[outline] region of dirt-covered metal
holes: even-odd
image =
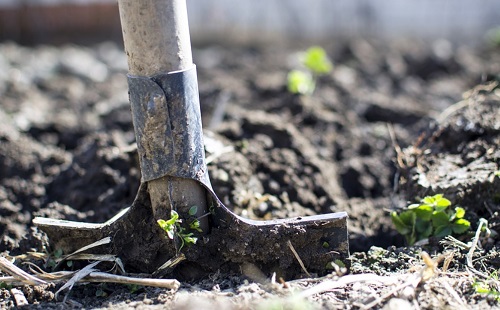
[[[128,75],[128,81],[131,107],[143,181],[147,182],[167,175],[177,177],[195,179],[210,187],[205,162],[205,156],[203,142],[203,135],[197,81],[196,69],[194,65],[191,69],[148,77]]]
[[[187,259],[176,268],[175,273],[184,277],[197,278],[219,270],[226,272],[240,272],[241,265],[251,263],[268,275],[275,272],[287,279],[295,278],[304,273],[302,267],[287,243],[290,241],[308,272],[320,274],[327,272],[327,265],[338,259],[345,262],[348,255],[347,216],[345,212],[313,216],[266,221],[254,221],[237,216],[220,203],[214,195],[212,200],[214,204],[209,215],[210,230],[208,234],[194,233],[199,238],[197,244],[186,246],[181,250]],[[106,223],[98,224],[75,222],[42,218],[35,218],[34,223],[47,233],[53,247],[70,253],[105,237],[111,237],[111,243],[92,249],[93,253],[117,255],[124,263],[135,271],[151,273],[168,260],[177,255],[174,244],[157,225],[153,213],[146,183],[142,183],[134,203],[128,208]],[[189,214],[181,214],[182,218],[187,219]]]

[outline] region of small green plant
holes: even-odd
[[[473,287],[476,293],[490,295],[488,296],[493,296],[496,301],[500,301],[500,295],[499,286],[498,288],[499,283],[498,280],[499,280],[497,271],[493,271],[490,275],[488,280],[476,280],[472,283],[472,287]]]
[[[137,292],[143,288],[143,286],[142,285],[134,284],[129,284],[125,285],[128,287],[130,293],[133,294],[137,293]]]
[[[287,82],[287,88],[290,93],[297,94],[308,95],[312,94],[315,88],[315,81],[312,75],[308,72],[297,70],[293,70],[288,73]]]
[[[171,218],[168,220],[159,219],[157,222],[160,227],[165,231],[169,239],[173,240],[177,236],[181,242],[181,246],[179,247],[179,251],[183,248],[185,244],[194,244],[197,242],[197,238],[193,236],[193,232],[189,232],[181,225],[183,220],[179,218],[179,214],[173,210],[171,212]],[[196,231],[201,232],[200,223],[198,219],[195,219],[189,223],[189,228]],[[194,216],[197,211],[197,206],[190,207],[189,214],[190,216]]]
[[[306,51],[303,59],[303,63],[313,74],[318,75],[327,74],[331,71],[333,67],[331,62],[328,57],[328,56],[323,48],[317,46],[313,46]]]
[[[99,283],[97,290],[96,288],[95,296],[98,297],[104,298],[108,296],[109,295],[107,291],[109,291],[109,289],[106,283],[101,283],[100,285]]]
[[[5,289],[9,290],[13,288],[13,286],[5,282],[0,282],[0,289]]]
[[[63,254],[63,253],[62,249],[56,249],[50,256],[49,254],[47,261],[45,262],[45,266],[50,268],[53,269],[57,266],[57,262],[62,258]],[[72,266],[67,266],[70,267]]]
[[[315,88],[317,77],[331,72],[333,66],[324,49],[317,46],[313,46],[306,51],[302,57],[301,61],[307,71],[295,70],[290,71],[287,77],[287,88],[289,92],[296,94],[311,95]]]
[[[391,214],[392,221],[398,232],[402,234],[406,239],[409,245],[413,245],[417,241],[433,236],[439,238],[452,234],[462,234],[469,230],[470,226],[470,222],[464,218],[465,211],[462,207],[451,208],[451,202],[447,199],[443,197],[443,194],[437,194],[433,196],[427,196],[418,203],[409,205],[407,209],[400,213],[393,211]]]

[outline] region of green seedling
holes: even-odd
[[[199,232],[203,232],[202,231],[200,227],[200,222],[198,219],[194,219],[189,225],[189,228],[193,230],[195,230]],[[189,216],[194,217],[196,216],[198,209],[198,207],[196,206],[192,206],[189,210],[188,212]]]
[[[95,296],[98,297],[104,298],[108,296],[109,295],[107,291],[109,291],[109,289],[106,283],[103,283],[99,284],[95,293]]]
[[[182,222],[182,219],[180,219],[178,213],[172,209],[171,214],[171,218],[168,220],[159,219],[157,222],[160,227],[165,231],[169,239],[173,240],[177,236],[181,242],[181,246],[179,247],[179,251],[183,248],[185,244],[194,244],[197,242],[197,238],[193,236],[193,232],[187,232],[185,228],[181,226]],[[196,230],[201,232],[199,220],[195,219],[194,221],[189,224],[190,229]],[[196,214],[197,210],[192,207],[189,211],[190,216],[191,213]]]
[[[302,61],[306,68],[308,68],[313,74],[318,75],[327,74],[331,72],[333,66],[327,54],[323,48],[317,46],[313,46],[306,51],[303,57]]]
[[[433,196],[427,196],[418,203],[409,205],[407,209],[400,213],[393,211],[391,214],[392,221],[396,228],[396,230],[404,236],[409,245],[415,244],[415,242],[431,237],[441,238],[453,234],[462,234],[470,229],[470,222],[464,218],[465,214],[465,210],[461,207],[451,208],[451,203],[448,199],[444,198],[442,194],[438,194]]]
[[[0,282],[0,289],[4,289],[9,290],[13,288],[13,286],[5,282]]]
[[[287,80],[287,88],[290,93],[297,94],[308,95],[312,94],[315,88],[315,81],[313,77],[309,72],[305,72],[298,70],[293,70],[288,73]]]
[[[315,89],[317,77],[331,72],[333,66],[324,49],[315,45],[307,50],[302,57],[301,62],[305,69],[305,71],[299,70],[294,70],[290,71],[287,77],[287,87],[288,91],[294,94],[311,95]]]
[[[51,256],[50,254],[45,264],[46,267],[51,267],[49,268],[53,269],[57,266],[57,262],[62,258],[63,254],[63,253],[62,249],[56,249],[52,254]]]
[[[96,290],[95,296],[98,297],[107,297],[108,295],[109,294],[102,289],[100,288]]]
[[[489,296],[493,296],[496,301],[500,301],[500,293],[498,285],[499,285],[498,279],[498,274],[495,270],[493,273],[491,273],[488,280],[477,280],[472,283],[472,287],[474,288],[475,292],[481,294],[485,294]]]
[[[144,287],[142,285],[134,284],[128,284],[126,285],[128,288],[130,293],[132,294],[136,293]]]

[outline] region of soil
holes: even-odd
[[[431,238],[426,245],[407,247],[391,223],[390,211],[401,209],[427,195],[443,192],[455,205],[463,206],[474,231],[480,218],[488,219],[491,236],[481,239],[482,250],[477,251],[473,267],[489,275],[500,266],[498,227],[500,204],[500,91],[495,83],[500,74],[500,50],[493,47],[456,46],[446,41],[427,43],[412,41],[382,42],[353,39],[323,45],[334,63],[333,72],[319,78],[312,96],[293,95],[286,91],[286,72],[300,66],[297,53],[308,46],[276,46],[232,47],[217,45],[195,47],[193,51],[197,69],[209,175],[214,189],[221,201],[240,215],[257,220],[283,218],[346,211],[349,216],[350,267],[346,276],[373,274],[399,279],[401,275],[412,275],[423,262],[420,255],[423,250],[439,261],[453,253],[447,267],[443,266],[433,279],[415,286],[412,292],[378,282],[353,282],[293,300],[300,291],[342,279],[340,270],[322,278],[290,279],[280,284],[256,279],[240,273],[215,273],[198,281],[183,281],[179,292],[142,286],[137,290],[118,284],[76,285],[64,302],[54,294],[63,284],[19,287],[29,302],[28,308],[174,308],[179,309],[210,308],[290,308],[358,309],[378,300],[372,307],[390,309],[406,308],[425,309],[465,307],[476,308],[498,307],[494,277],[483,279],[466,268],[466,250],[455,243],[441,243]],[[127,92],[125,55],[117,44],[107,42],[92,46],[45,46],[25,47],[10,43],[0,43],[0,252],[9,257],[34,252],[52,252],[46,236],[30,223],[35,216],[98,223],[104,222],[132,203],[140,185],[140,172]],[[13,308],[16,304],[11,289],[3,287],[0,291],[0,307]],[[493,281],[490,294],[481,294],[472,285],[481,279]],[[473,233],[460,237],[464,243],[471,241]],[[41,266],[43,262],[29,259]]]

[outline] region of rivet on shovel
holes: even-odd
[[[128,57],[129,71],[128,80],[131,105],[142,175],[141,185],[132,206],[122,211],[106,223],[96,224],[58,220],[36,217],[33,222],[47,234],[53,247],[69,253],[103,238],[110,237],[112,242],[91,250],[95,253],[117,255],[125,265],[141,272],[153,273],[168,261],[184,261],[170,264],[181,275],[193,277],[219,270],[226,271],[239,271],[241,266],[251,264],[268,274],[274,271],[287,278],[295,278],[306,271],[320,274],[325,273],[328,264],[337,259],[344,260],[348,255],[347,214],[343,212],[322,215],[267,221],[249,220],[236,215],[224,206],[213,192],[206,168],[196,71],[192,58],[185,0],[118,0],[125,48]],[[178,241],[168,239],[157,223],[157,219],[169,219],[174,209],[185,222],[194,216],[199,219],[202,232],[192,231],[198,239],[197,244],[181,247]],[[189,211],[193,206],[197,206],[195,216]]]

